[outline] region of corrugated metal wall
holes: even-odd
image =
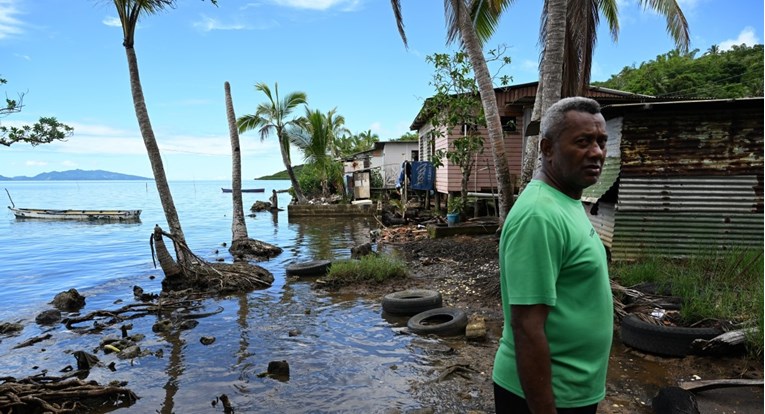
[[[755,188],[760,184],[756,176],[711,177],[676,177],[659,179],[621,178],[619,190],[619,198],[612,247],[612,260],[633,259],[646,254],[656,254],[673,257],[696,255],[718,250],[745,246],[763,248],[763,222],[762,203],[758,206]]]
[[[645,105],[615,105],[603,110],[608,119],[623,117],[620,148],[621,162],[618,181],[618,198],[614,215],[611,249],[612,260],[630,260],[645,255],[684,257],[739,247],[763,248],[763,98],[751,99],[661,103]],[[607,222],[598,231],[607,244]],[[591,217],[594,225],[609,218],[607,214],[599,218]]]

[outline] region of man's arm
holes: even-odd
[[[548,306],[543,304],[535,305],[511,305],[511,324],[514,337],[517,367],[520,380],[529,408],[533,414],[546,413],[556,414],[556,410],[554,397],[552,389],[550,352],[544,328],[549,311]]]

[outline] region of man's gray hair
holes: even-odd
[[[596,114],[600,113],[600,106],[598,102],[589,98],[578,96],[562,99],[550,106],[544,114],[541,121],[540,128],[540,136],[552,140],[557,140],[566,126],[565,118],[565,114],[570,111],[584,112],[592,114]]]

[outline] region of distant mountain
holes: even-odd
[[[0,180],[27,181],[46,181],[71,180],[153,180],[152,178],[123,174],[100,170],[91,170],[89,171],[77,169],[75,170],[46,172],[37,175],[33,177],[21,176],[12,177],[12,178],[0,176]]]
[[[271,175],[262,176],[254,179],[258,180],[290,180],[289,176],[286,170],[281,171]],[[299,176],[303,168],[303,165],[297,165],[293,167],[293,171],[297,177]]]

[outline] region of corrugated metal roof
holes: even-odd
[[[674,257],[690,256],[733,247],[748,247],[763,249],[763,202],[756,189],[762,186],[757,176],[734,176],[730,177],[709,176],[705,177],[620,178],[619,199],[616,209],[613,242],[611,251],[613,260],[627,260],[650,254]]]
[[[606,122],[606,131],[608,135],[608,139],[606,145],[606,153],[607,157],[604,163],[602,172],[598,182],[594,185],[583,190],[582,200],[594,203],[613,186],[620,174],[621,168],[621,151],[622,117],[617,117]]]

